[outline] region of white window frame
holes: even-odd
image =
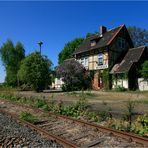
[[[78,60],[80,64],[81,64],[85,67],[88,67],[88,62],[89,64],[88,59],[89,61],[88,57],[84,57]]]
[[[98,56],[98,65],[103,65],[103,53],[99,53]],[[101,63],[101,61],[102,61],[102,62]]]
[[[96,41],[94,40],[92,40],[91,43],[91,47],[95,46],[96,45]]]

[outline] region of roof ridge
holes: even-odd
[[[96,36],[100,34],[99,33],[95,33],[97,34],[94,34],[88,37],[85,37],[85,39],[88,39],[94,37],[92,36]]]
[[[104,33],[109,32],[113,30],[124,26],[125,24],[118,26],[113,28],[106,31],[106,32]],[[85,39],[88,39],[94,36],[100,35],[99,31],[98,33],[94,34],[89,37],[85,37]]]
[[[128,50],[133,50],[139,48],[143,48],[141,47],[145,48],[147,46],[143,45],[137,47],[131,48]]]
[[[125,24],[121,25],[117,27],[115,27],[113,28],[108,30],[107,32],[111,31],[119,27],[119,28],[124,26]]]
[[[111,43],[120,31],[125,25],[121,25],[123,26],[120,26],[118,30],[110,40],[107,44],[108,45],[112,44]],[[118,27],[117,26],[117,28],[118,28]]]

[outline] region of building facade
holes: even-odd
[[[80,62],[85,68],[91,71],[94,71],[94,77],[92,83],[92,85],[93,89],[98,90],[104,88],[105,85],[102,74],[105,70],[108,70],[108,87],[110,88],[112,87],[112,83],[111,79],[112,75],[110,72],[114,65],[122,60],[124,56],[125,56],[129,49],[134,47],[132,41],[125,25],[123,25],[110,30],[107,30],[107,28],[103,26],[100,27],[99,34],[97,34],[85,39],[82,44],[78,47],[73,54],[76,60]]]

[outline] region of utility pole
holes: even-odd
[[[39,41],[41,42],[38,42],[38,44],[40,48],[40,55],[41,53],[41,47],[43,43],[44,42]]]

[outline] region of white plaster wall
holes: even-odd
[[[139,88],[140,91],[144,91],[148,90],[148,82],[146,80],[145,82],[143,78],[138,78],[138,82]]]
[[[117,85],[115,80],[114,79],[113,84],[113,88],[117,87],[115,86],[120,86],[128,89],[128,80],[126,80],[118,79],[117,81]]]
[[[52,82],[52,87],[54,87],[56,89],[61,89],[63,84],[65,83],[62,81],[62,78],[58,79],[60,78],[55,78],[55,80],[53,84]]]

